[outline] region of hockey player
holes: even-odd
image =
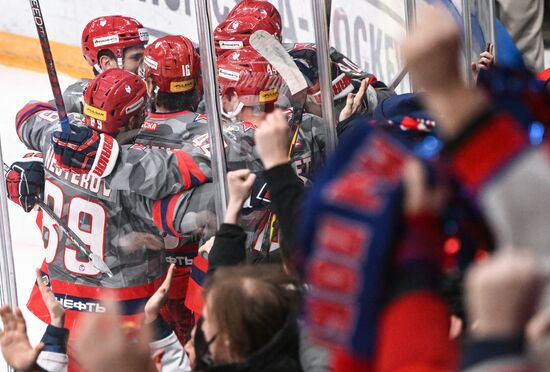
[[[133,18],[119,15],[94,18],[86,25],[82,33],[81,42],[82,53],[88,64],[92,67],[94,76],[110,68],[119,68],[136,73],[143,60],[144,46],[148,44],[149,36],[147,29],[138,21]],[[71,85],[64,91],[63,96],[67,112],[83,112],[83,93],[90,81],[86,79],[81,79]]]
[[[223,115],[232,121],[244,123],[249,123],[255,127],[261,125],[267,114],[273,111],[279,98],[279,89],[273,89],[274,83],[281,79],[276,71],[260,54],[250,47],[226,53],[219,58],[217,63],[218,69],[220,92],[222,96]],[[306,114],[303,118],[298,138],[291,155],[295,169],[300,176],[310,178],[312,171],[323,163],[324,157],[326,130],[322,119],[312,115]]]
[[[249,37],[256,31],[263,30],[275,36],[278,40],[282,41],[282,20],[280,15],[276,8],[270,3],[266,1],[250,1],[246,0],[237,4],[229,14],[226,19],[217,26],[214,32],[214,37],[216,52],[218,56],[229,50],[237,50],[249,46]]]
[[[213,195],[205,187],[194,190],[191,196],[179,193],[182,184],[199,185],[202,181],[201,174],[205,167],[209,167],[210,148],[206,115],[193,113],[201,95],[201,88],[199,58],[190,40],[182,36],[167,36],[157,40],[146,48],[142,72],[150,95],[152,112],[142,126],[132,146],[122,146],[117,165],[111,174],[103,173],[109,186],[118,190],[134,191],[146,196],[159,198],[158,213],[154,214],[155,223],[172,237],[167,239],[170,248],[167,252],[169,262],[176,262],[179,267],[169,305],[171,322],[182,340],[186,339],[190,330],[190,314],[183,306],[191,260],[197,253],[197,241],[195,237],[181,235],[172,224],[172,218],[178,215],[178,207],[182,199],[196,199],[201,212],[203,203],[213,202]],[[252,150],[253,125],[248,123],[236,123],[224,127],[224,142],[226,146],[229,169],[249,168],[259,170],[262,166],[254,159]],[[94,153],[78,153],[83,144],[72,137],[59,142],[64,135],[60,133],[53,133],[59,160],[72,172],[85,173],[95,170],[89,165],[95,163]],[[157,192],[143,186],[143,182],[128,182],[140,175],[147,178],[141,180],[156,180],[172,188]],[[183,174],[183,182],[174,184],[167,172],[172,175]],[[69,143],[73,150],[64,151],[62,142]],[[165,161],[176,153],[177,163]],[[186,218],[193,218],[193,208],[187,208],[185,212],[191,212]],[[199,178],[200,183],[195,182],[193,178]],[[169,197],[165,191],[173,191]],[[104,154],[98,150],[99,158]],[[115,159],[117,154],[111,154]]]
[[[145,80],[151,100],[152,111],[142,126],[135,141],[134,149],[149,148],[183,149],[196,157],[198,151],[209,156],[207,124],[206,116],[194,112],[202,95],[199,57],[191,41],[183,36],[166,36],[157,40],[145,49],[144,63],[140,72]],[[193,313],[184,306],[192,261],[196,255],[200,239],[211,234],[209,232],[185,237],[172,230],[168,229],[166,260],[176,264],[175,275],[171,292],[162,314],[175,331],[182,344],[188,341],[193,324]],[[201,188],[194,189],[191,198],[207,203],[213,200],[212,188]],[[165,204],[175,203],[182,195],[178,194],[166,199]],[[233,149],[239,144],[231,139],[226,139]],[[170,223],[163,217],[157,224],[161,225]],[[198,203],[200,211],[206,209]],[[235,154],[230,150],[227,154]]]
[[[81,46],[84,57],[88,63],[94,70],[94,75],[111,68],[117,68],[136,73],[143,59],[144,47],[148,44],[149,36],[147,29],[138,21],[133,18],[118,15],[95,18],[85,26],[82,35]]]
[[[189,171],[187,166],[163,167],[155,173],[149,173],[145,171],[164,163],[165,151],[146,148],[151,146],[162,147],[179,146],[193,159],[195,164],[206,165],[203,161],[197,161],[198,157],[210,155],[208,131],[205,122],[205,116],[188,112],[157,112],[175,110],[158,104],[158,98],[164,99],[171,96],[158,93],[170,87],[169,80],[163,81],[157,79],[159,85],[150,85],[156,80],[152,77],[164,68],[165,62],[156,60],[153,51],[174,50],[163,44],[167,41],[161,40],[148,48],[144,71],[150,86],[149,90],[157,95],[153,107],[157,110],[144,124],[135,145],[122,148],[112,173],[102,172],[111,188],[137,192],[141,194],[146,191],[141,182],[131,184],[127,181],[140,175],[154,184],[165,180],[165,173],[172,168],[172,173],[179,171],[183,174]],[[261,123],[267,114],[272,111],[279,97],[281,78],[268,62],[254,50],[249,47],[241,50],[226,53],[218,59],[218,63],[224,115],[233,121],[224,126],[228,166],[230,170],[247,168],[258,172],[261,168],[257,163],[253,152],[253,135],[255,127]],[[325,125],[320,118],[310,115],[305,115],[302,121],[301,129],[292,152],[293,165],[300,176],[309,179],[314,169],[320,166],[324,160],[325,138]],[[90,171],[96,157],[109,157],[113,154],[92,153],[86,154],[73,154],[69,151],[70,156],[59,157],[58,164],[73,172],[86,173]],[[244,223],[250,227],[249,231],[256,231],[258,226],[265,226],[267,221],[260,221],[256,216],[246,215],[250,219]],[[266,189],[261,187],[254,195],[252,205],[264,203]],[[257,239],[261,234],[251,235],[249,245],[259,250],[259,245],[264,239]],[[157,199],[166,197],[165,189],[161,192],[147,193],[147,197]],[[189,76],[179,80],[180,85],[191,84]],[[81,143],[69,140],[71,148],[79,148]],[[171,187],[174,194],[178,192],[169,180],[165,184]],[[195,73],[189,64],[190,73]],[[177,67],[172,71],[180,71]],[[82,161],[88,155],[89,159]]]
[[[361,86],[361,82],[366,80],[368,84],[366,92],[363,99],[363,107],[361,111],[363,113],[371,114],[376,106],[386,98],[395,95],[395,92],[389,88],[374,75],[366,72],[333,47],[330,47],[330,55],[333,97],[334,101],[335,115],[338,118],[346,103],[346,99],[349,93],[358,93]],[[288,51],[303,74],[308,82],[308,98],[306,104],[306,111],[317,115],[321,115],[321,97],[317,56],[317,49],[315,44],[294,44],[290,45],[285,45]]]
[[[134,149],[144,145],[148,147],[175,148],[184,149],[196,162],[201,163],[204,158],[210,158],[210,150],[208,128],[206,115],[195,112],[202,96],[202,84],[199,57],[191,41],[183,36],[167,36],[157,40],[153,44],[146,48],[143,67],[141,72],[146,82],[151,100],[152,111],[143,125],[135,141]],[[225,126],[223,131],[228,168],[235,169],[250,167],[259,170],[259,163],[255,163],[252,155],[253,137],[253,132],[249,126],[236,124],[229,126]],[[123,152],[121,156],[121,162],[128,160]]]
[[[266,1],[260,0],[244,0],[235,6],[226,19],[214,31],[217,54],[229,49],[237,50],[249,45],[249,37],[258,30],[264,30],[282,40],[282,26],[280,14],[273,5]],[[358,93],[363,79],[368,81],[367,93],[364,97],[362,113],[371,113],[379,102],[395,93],[373,75],[364,71],[354,63],[334,48],[330,48],[330,55],[333,81],[332,85],[337,118],[346,104],[347,93]],[[321,100],[316,51],[316,45],[311,44],[284,44],[287,49],[308,81],[309,85],[306,111],[315,115],[321,115]]]
[[[162,214],[162,203],[146,199],[135,194],[110,189],[104,180],[97,177],[67,173],[57,166],[49,135],[60,128],[57,114],[50,105],[32,102],[19,112],[16,123],[18,135],[26,146],[43,154],[45,175],[44,200],[57,215],[66,220],[68,225],[89,247],[91,251],[101,256],[115,276],[110,278],[102,274],[87,260],[82,258],[65,234],[61,233],[49,218],[44,217],[43,230],[46,257],[52,289],[67,311],[67,327],[72,329],[80,312],[102,312],[102,307],[98,300],[106,291],[118,297],[127,320],[133,320],[142,312],[141,305],[154,291],[162,279],[166,266],[164,262],[164,244],[162,232],[154,223],[157,214]],[[87,133],[88,126],[97,130],[83,145],[88,151],[117,152],[116,141],[106,133],[120,136],[142,122],[147,101],[146,85],[138,76],[119,69],[111,69],[99,75],[90,85],[85,94],[85,116],[78,114],[70,114],[72,137]],[[28,191],[27,171],[13,168],[8,177],[8,182],[19,183],[19,187],[11,187],[11,190]],[[112,167],[107,157],[99,157],[94,165],[95,169]],[[179,218],[178,231],[183,232],[186,223],[179,214],[173,218]],[[27,206],[33,201],[28,198],[16,198],[10,194],[11,199],[26,201]],[[182,203],[189,201],[182,198]]]

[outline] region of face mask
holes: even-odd
[[[206,340],[203,330],[202,329],[203,319],[202,317],[198,319],[197,327],[195,333],[194,339],[194,343],[196,358],[196,370],[205,370],[214,364],[212,357],[209,350],[210,345],[215,341],[217,335],[214,335],[210,340]]]

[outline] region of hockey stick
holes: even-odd
[[[53,94],[62,130],[65,133],[70,133],[69,121],[65,107],[61,90],[58,79],[49,41],[47,34],[39,0],[29,0],[30,2],[33,17],[36,28],[48,74],[49,79]]]
[[[91,251],[81,239],[52,211],[50,207],[38,198],[37,203],[42,210],[58,224],[58,225],[76,245],[80,252],[86,255],[94,267],[103,273],[108,275],[109,277],[113,277],[113,274],[101,257]]]
[[[268,61],[279,73],[286,83],[291,93],[290,102],[293,109],[293,114],[290,123],[292,129],[296,134],[296,127],[300,125],[304,111],[304,108],[307,97],[307,89],[308,85],[303,75],[292,58],[278,40],[274,36],[263,30],[258,30],[249,38],[250,45]]]
[[[408,72],[406,66],[404,66],[399,72],[397,76],[393,79],[388,88],[392,90],[395,90],[400,84]]]
[[[45,202],[38,198],[37,202],[38,206],[51,218],[55,221],[62,230],[66,233],[70,240],[74,242],[79,251],[87,256],[93,266],[101,272],[108,275],[109,277],[113,277],[113,274],[109,268],[103,260],[97,254],[93,253],[81,239],[66,225],[64,221],[61,220]],[[3,166],[5,175],[11,169],[4,163]]]
[[[289,149],[288,157],[291,159],[292,153],[298,138],[301,126],[302,118],[307,97],[307,83],[303,75],[292,58],[278,40],[274,36],[263,30],[258,30],[249,39],[250,45],[270,63],[278,72],[286,83],[291,94],[290,101],[293,111],[292,116],[289,122],[293,135]],[[282,259],[283,263],[287,270],[292,271],[289,251],[286,244],[281,244]],[[267,233],[269,234],[267,251],[269,255],[270,246],[275,234],[276,215],[274,213],[270,220],[270,225]]]

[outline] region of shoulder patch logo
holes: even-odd
[[[243,127],[244,132],[248,131],[249,130],[255,130],[256,128],[256,127],[253,123],[245,121],[244,121],[240,123]]]
[[[151,121],[146,120],[142,125],[141,128],[144,130],[151,131],[155,131],[158,127],[158,123]]]
[[[206,121],[207,119],[207,115],[205,114],[197,114],[197,115],[194,120],[194,122],[202,121]]]

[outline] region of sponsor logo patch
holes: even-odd
[[[240,75],[240,73],[233,71],[221,68],[220,68],[218,72],[219,76],[228,80],[237,81],[239,81]]]
[[[84,114],[88,116],[97,120],[104,121],[108,120],[107,119],[107,112],[98,108],[91,106],[87,104],[84,104],[84,111],[83,109]]]
[[[219,41],[219,46],[221,49],[228,50],[234,50],[241,49],[244,47],[244,43],[241,41]]]
[[[144,42],[148,42],[149,38],[149,34],[146,28],[140,28],[138,31],[140,40]]]
[[[159,69],[158,68],[158,62],[157,62],[149,57],[147,56],[145,56],[144,59],[144,63],[151,68],[155,70]]]
[[[170,85],[170,92],[176,93],[185,92],[186,92],[193,89],[194,87],[194,81],[192,80],[186,80],[188,81],[171,82]]]
[[[93,41],[94,47],[98,47],[117,43],[119,42],[119,36],[117,35],[111,35],[107,36],[93,39]]]
[[[277,90],[276,89],[272,89],[272,90],[265,91],[261,91],[259,94],[259,102],[262,103],[271,102],[277,100],[277,99],[279,95]]]

